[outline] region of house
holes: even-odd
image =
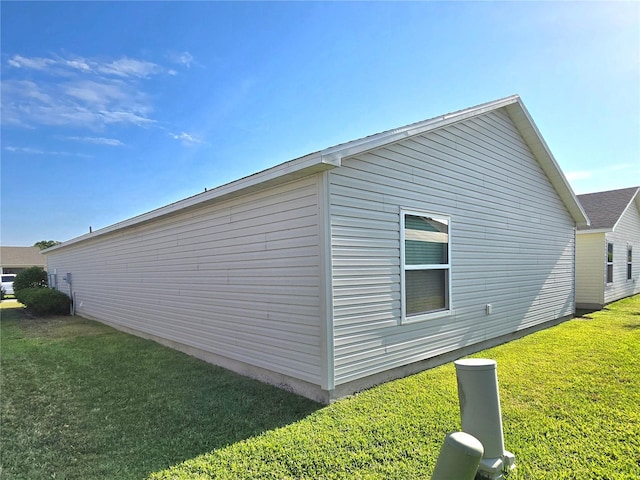
[[[38,247],[28,247],[2,246],[0,249],[0,273],[5,274],[17,274],[29,267],[34,266],[46,267],[46,258]]]
[[[599,309],[609,303],[640,292],[639,269],[633,262],[633,252],[636,248],[636,255],[640,255],[640,186],[622,189],[579,195],[578,199],[592,222],[590,226],[579,227],[577,236],[576,259],[576,307],[583,309]]]
[[[47,249],[48,266],[58,288],[72,295],[77,313],[157,341],[235,371],[325,402],[382,382],[425,369],[574,316],[575,228],[589,221],[519,96],[512,96],[321,150]]]

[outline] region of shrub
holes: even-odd
[[[38,315],[57,314],[70,314],[71,299],[67,295],[60,291],[46,288],[37,287],[35,288],[27,288],[16,292],[16,299],[34,313]]]
[[[16,291],[14,289],[14,295],[17,301],[22,304],[26,306],[31,303],[31,300],[35,291],[42,288],[24,288]]]
[[[18,291],[27,288],[44,288],[48,286],[47,278],[47,274],[42,267],[34,266],[26,269],[16,275],[13,283],[14,293],[17,298]]]

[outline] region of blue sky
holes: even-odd
[[[389,2],[361,3],[331,2],[145,2],[135,3],[1,2],[1,244],[28,245],[43,239],[65,240],[114,223],[323,148],[516,93],[520,95],[577,194],[640,185],[640,2]]]

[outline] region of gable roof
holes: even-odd
[[[0,249],[0,265],[4,267],[19,267],[44,266],[46,265],[46,257],[41,252],[40,247],[24,247],[2,246]]]
[[[640,201],[638,194],[640,187],[631,187],[629,188],[579,195],[577,197],[583,208],[587,214],[591,222],[591,226],[579,227],[579,230],[586,230],[591,231],[595,230],[612,231],[624,213],[636,198]]]
[[[500,109],[505,109],[577,225],[588,225],[589,221],[568,182],[532,119],[518,95],[507,97],[443,115],[341,144],[280,164],[268,169],[163,207],[73,239],[43,251],[45,253],[79,242],[115,231],[131,227],[168,215],[204,204],[239,195],[318,172],[340,167],[342,160],[387,145]]]

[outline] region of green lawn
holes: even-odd
[[[1,313],[1,379],[0,479],[112,479],[143,478],[153,472],[206,452],[221,448],[299,420],[321,407],[314,402],[237,375],[151,342],[78,317],[26,318],[22,309],[2,308]]]
[[[21,310],[2,310],[2,478],[131,478],[178,479],[185,478],[429,479],[445,434],[460,428],[455,371],[452,363],[378,387],[324,407],[296,396],[229,373],[160,346],[79,318],[23,319]],[[515,454],[517,467],[507,479],[639,479],[640,471],[640,296],[612,304],[607,309],[475,355],[497,360],[506,448]]]

